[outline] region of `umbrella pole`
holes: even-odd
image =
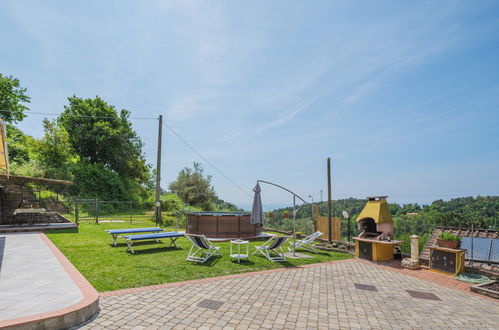
[[[293,256],[296,257],[296,209],[295,211],[296,205],[296,197],[297,196],[293,195]]]

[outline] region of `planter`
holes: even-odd
[[[471,286],[471,291],[479,293],[496,299],[499,299],[499,282],[497,281],[492,281],[494,282],[490,282],[477,285]]]
[[[437,245],[440,247],[442,247],[454,249],[459,249],[461,244],[461,241],[454,241],[444,240],[437,238]]]

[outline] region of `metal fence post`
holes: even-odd
[[[405,216],[403,217],[404,227],[404,241],[405,239],[404,245],[403,245],[405,249],[405,251],[404,253],[408,252],[407,251],[407,224]]]
[[[75,202],[75,220],[77,225],[79,224],[79,220],[78,207],[78,200],[76,197]]]
[[[352,241],[351,240],[351,222],[350,215],[347,219],[348,223],[348,242]]]
[[[472,223],[471,228],[471,253],[470,258],[469,258],[471,263],[471,267],[473,268],[474,260],[473,262],[474,248],[474,231],[474,227]]]
[[[95,220],[96,224],[99,224],[99,200],[97,199],[95,199]]]
[[[132,203],[130,200],[129,204],[130,218],[130,223],[132,223]]]

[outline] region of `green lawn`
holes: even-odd
[[[136,287],[232,274],[284,267],[291,267],[299,265],[351,258],[348,254],[342,253],[321,251],[317,254],[310,254],[314,258],[298,259],[290,259],[284,263],[272,263],[263,257],[251,255],[248,261],[243,261],[239,264],[228,256],[229,252],[229,242],[213,243],[221,247],[222,257],[213,257],[204,264],[199,264],[185,261],[190,245],[187,239],[182,237],[177,240],[180,249],[166,247],[169,239],[162,241],[165,243],[147,242],[134,244],[135,254],[126,252],[126,245],[123,239],[119,240],[116,247],[112,247],[112,237],[106,233],[104,229],[112,229],[154,226],[153,222],[137,222],[132,224],[126,223],[103,223],[99,225],[88,223],[80,224],[79,229],[47,233],[48,237],[66,256],[90,282],[99,292],[105,291]],[[254,251],[254,245],[262,244],[262,241],[250,242],[250,254]]]

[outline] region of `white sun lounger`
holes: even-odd
[[[296,243],[289,241],[290,245],[291,246],[287,248],[292,252],[293,248],[297,249],[302,248],[313,253],[317,253],[317,251],[313,249],[311,245],[316,239],[322,235],[324,234],[318,231],[302,239],[298,240],[296,240]]]
[[[151,240],[155,240],[159,242],[160,239],[165,238],[170,238],[170,246],[174,246],[178,248],[176,241],[179,237],[183,237],[185,232],[163,232],[161,233],[154,233],[150,234],[134,235],[124,236],[125,239],[128,246],[128,250],[133,254],[135,253],[132,246],[135,241]]]
[[[291,237],[287,236],[274,236],[268,240],[261,246],[255,246],[256,249],[253,255],[260,254],[266,257],[269,261],[273,262],[278,261],[286,261],[286,258],[282,249],[282,247],[286,241]]]
[[[185,237],[191,241],[192,245],[187,257],[186,261],[191,261],[203,263],[209,259],[212,256],[216,255],[221,256],[219,251],[220,247],[213,246],[213,243],[208,240],[204,235],[186,234]]]
[[[116,242],[117,238],[121,238],[125,236],[124,234],[145,233],[150,232],[155,233],[153,232],[158,232],[165,231],[161,228],[157,227],[152,227],[148,228],[136,228],[118,229],[106,230],[108,233],[112,235],[113,241],[113,246],[116,246]]]

